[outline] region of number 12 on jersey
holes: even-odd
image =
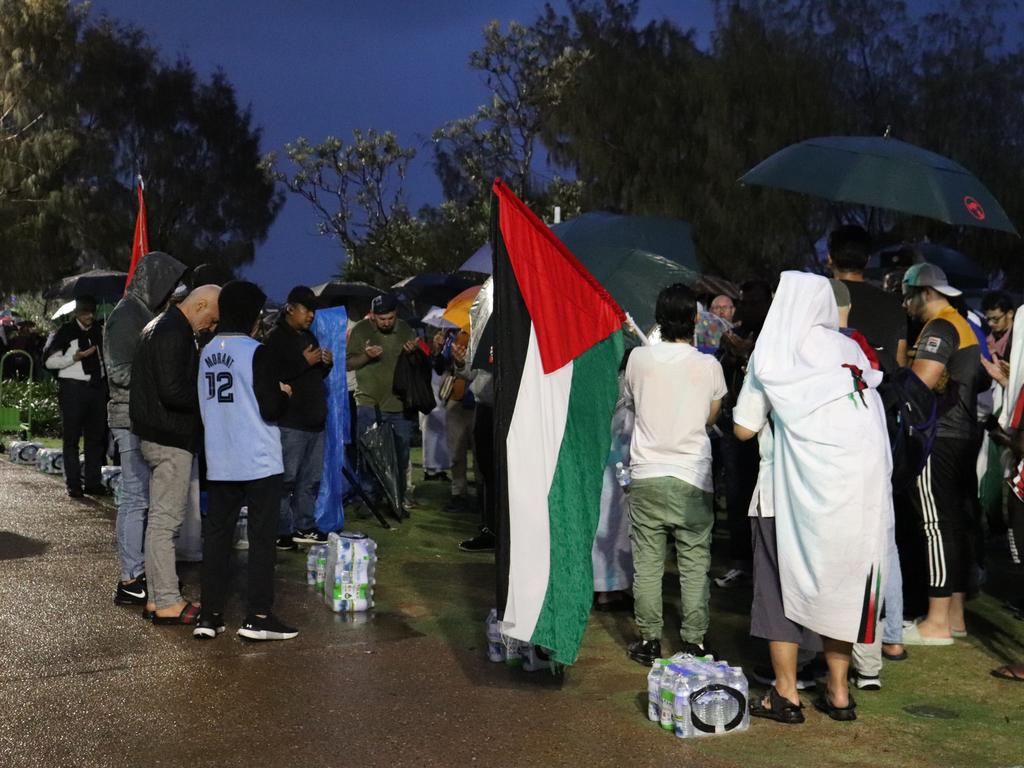
[[[216,397],[217,402],[224,403],[229,403],[234,402],[232,389],[233,385],[233,378],[231,372],[227,371],[217,372],[218,373],[209,372],[205,373],[207,385],[207,399],[211,400]]]

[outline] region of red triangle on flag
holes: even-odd
[[[551,230],[498,178],[492,187],[499,203],[498,226],[521,293],[533,324],[545,373],[556,371],[619,329],[625,321],[624,311]]]

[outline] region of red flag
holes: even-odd
[[[126,290],[131,281],[138,262],[149,250],[145,203],[143,193],[143,182],[140,175],[137,184],[138,210],[132,246],[131,260],[126,281]]]

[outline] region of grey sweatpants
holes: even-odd
[[[145,567],[149,596],[158,609],[170,607],[182,601],[176,570],[176,540],[188,511],[193,463],[193,454],[186,450],[142,440],[141,451],[151,470],[149,511],[145,543]]]

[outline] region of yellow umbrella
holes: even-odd
[[[468,332],[470,327],[470,308],[482,286],[471,286],[460,293],[450,300],[442,316],[446,320],[456,325],[460,328]]]

